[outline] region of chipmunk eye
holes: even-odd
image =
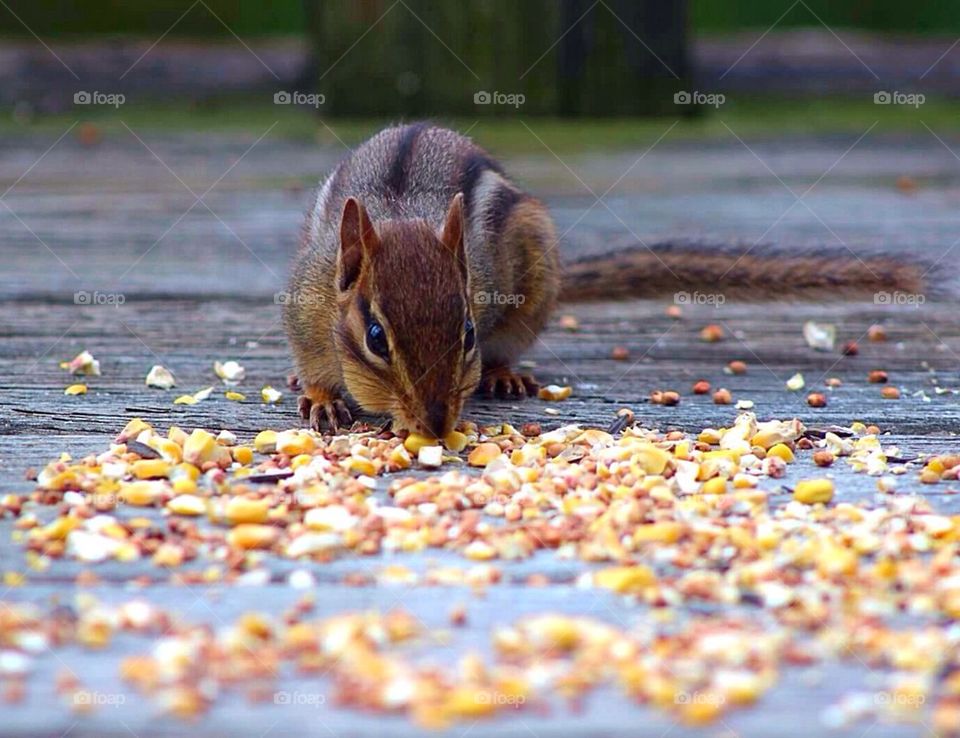
[[[475,347],[475,329],[472,320],[468,318],[465,323],[464,332],[464,352],[468,353]]]
[[[372,319],[367,325],[366,332],[366,341],[368,349],[385,360],[389,359],[389,352],[385,330],[381,324]]]

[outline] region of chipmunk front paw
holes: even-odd
[[[484,368],[478,388],[478,392],[484,396],[505,399],[522,399],[530,395],[535,395],[540,386],[533,376],[526,374],[520,374],[512,370],[507,366]]]
[[[318,432],[328,432],[336,433],[340,428],[349,427],[353,421],[351,412],[344,401],[330,390],[309,386],[304,387],[304,393],[299,397],[298,404],[301,419],[308,421],[310,428]]]

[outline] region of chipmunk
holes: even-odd
[[[512,370],[513,362],[546,325],[562,288],[565,301],[647,296],[698,285],[735,290],[766,289],[830,294],[886,288],[917,292],[923,280],[922,267],[901,264],[887,257],[838,259],[821,253],[739,257],[720,251],[643,245],[567,263],[561,275],[555,227],[544,205],[509,179],[500,164],[465,136],[425,122],[386,128],[346,156],[323,183],[307,215],[289,283],[284,319],[301,389],[299,412],[314,430],[336,430],[353,422],[348,396],[365,411],[392,416],[395,427],[443,439],[455,426],[466,399],[478,389],[486,395],[519,399],[537,390],[535,378]]]

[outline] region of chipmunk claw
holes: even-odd
[[[326,391],[307,388],[298,400],[298,407],[301,418],[306,421],[311,429],[320,432],[328,432],[335,433],[342,428],[349,427],[353,421],[352,415],[347,405],[341,398],[337,397]]]
[[[508,367],[496,367],[484,371],[479,386],[479,392],[487,397],[496,397],[502,399],[523,399],[530,395],[536,395],[539,385],[532,375],[516,373]]]

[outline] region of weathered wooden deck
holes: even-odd
[[[23,473],[69,450],[75,456],[104,447],[128,419],[138,415],[158,426],[228,428],[243,436],[296,424],[295,399],[284,387],[290,365],[274,295],[282,286],[310,187],[342,152],[265,138],[182,137],[137,132],[83,148],[69,134],[31,168],[55,139],[39,136],[0,142],[0,207],[0,492],[30,492]],[[737,411],[690,394],[693,381],[703,378],[751,401],[762,418],[797,416],[809,424],[875,422],[906,452],[958,449],[960,401],[954,393],[936,394],[933,385],[959,390],[960,327],[952,301],[930,301],[917,308],[843,302],[829,305],[764,303],[687,306],[680,321],[665,315],[665,300],[564,307],[581,321],[576,335],[552,327],[529,354],[541,380],[575,385],[557,418],[544,414],[546,403],[472,402],[469,418],[540,422],[547,427],[574,421],[607,425],[617,408],[628,405],[650,426],[691,430],[730,422]],[[934,138],[906,141],[869,137],[844,155],[855,139],[748,142],[753,153],[732,136],[728,143],[673,145],[667,140],[628,170],[644,150],[558,159],[546,152],[513,160],[509,168],[551,205],[564,238],[563,253],[633,241],[684,238],[738,243],[821,244],[838,249],[889,249],[940,260],[932,275],[955,274],[960,166]],[[479,599],[455,588],[347,587],[335,583],[343,574],[401,561],[414,569],[456,556],[432,554],[316,564],[318,612],[405,605],[432,626],[443,626],[449,602],[468,601],[469,623],[452,646],[433,655],[439,660],[486,642],[490,628],[527,612],[561,609],[626,623],[643,617],[643,609],[612,596],[576,591],[569,581],[584,565],[543,555],[522,563],[503,563],[505,581]],[[841,664],[811,674],[788,670],[764,702],[702,732],[679,727],[663,714],[638,708],[614,693],[595,694],[577,714],[561,705],[548,717],[525,713],[453,729],[450,735],[685,735],[802,736],[821,733],[820,712],[847,691],[865,688],[871,677],[861,664]],[[87,717],[76,717],[54,694],[52,675],[65,663],[101,692],[124,693],[116,671],[120,655],[143,649],[144,643],[124,638],[102,654],[69,649],[41,661],[23,706],[0,705],[0,733],[8,735],[180,735],[184,725],[155,715],[137,696]],[[131,595],[127,582],[136,575],[155,581],[137,595],[179,610],[184,618],[216,625],[247,609],[283,610],[297,595],[282,580],[290,562],[274,562],[276,581],[260,586],[171,587],[166,572],[146,562],[96,567],[103,582],[89,590],[112,602]],[[192,730],[211,735],[418,735],[420,730],[402,719],[359,715],[331,707],[251,705],[236,697],[222,702]],[[232,403],[216,397],[192,407],[172,405],[173,396],[216,384],[212,362],[233,358],[246,365],[248,402]],[[0,600],[70,600],[79,564],[60,560],[44,572],[31,572],[26,586],[3,590]],[[836,323],[840,340],[860,340],[858,357],[814,352],[802,341],[801,326],[808,319]],[[103,372],[83,398],[64,397],[68,376],[58,365],[86,348],[100,359]],[[813,410],[783,382],[799,370],[812,388],[831,375],[844,381],[825,409]],[[22,546],[11,542],[12,520],[0,520],[0,571],[24,569]],[[875,480],[836,468],[840,499],[869,499]],[[179,386],[170,392],[147,389],[142,378],[155,362],[174,370]],[[923,488],[913,479],[906,486],[946,511],[960,512],[946,484]],[[843,735],[897,736],[924,734],[922,726],[857,725]],[[904,394],[898,401],[883,401],[865,374],[882,367]],[[645,400],[652,389],[677,389],[684,397],[679,407],[650,406]],[[122,296],[123,305],[76,305],[78,291]],[[707,322],[723,325],[727,340],[706,345],[697,336]],[[263,383],[286,391],[277,407],[254,401]],[[548,574],[555,584],[536,590],[520,584],[531,571]],[[888,327],[887,343],[869,343],[864,334],[874,322]],[[721,368],[733,358],[751,365],[745,376],[726,377]],[[894,186],[899,175],[914,176],[921,186],[909,194]],[[610,360],[616,345],[630,348],[628,361]],[[791,480],[811,470],[805,462],[791,469]],[[290,676],[291,689],[319,687]],[[599,205],[594,203],[627,170],[626,175]]]

